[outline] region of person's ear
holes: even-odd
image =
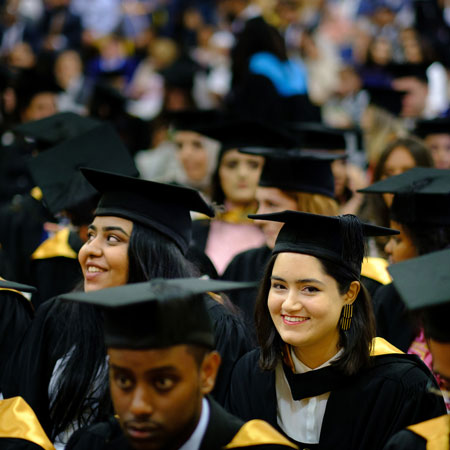
[[[216,351],[212,351],[205,356],[202,363],[200,371],[201,381],[201,391],[203,395],[209,394],[214,388],[217,375],[219,367],[221,362],[221,358],[220,354]]]
[[[348,290],[344,296],[344,302],[349,305],[353,303],[356,299],[360,291],[361,287],[361,285],[359,281],[352,281]]]

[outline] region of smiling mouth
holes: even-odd
[[[309,320],[309,317],[293,316],[282,315],[283,322],[288,325],[295,325],[303,323]]]
[[[142,440],[153,439],[159,435],[162,431],[161,427],[153,426],[145,426],[139,427],[128,425],[126,428],[128,434],[132,439],[137,440]]]
[[[104,272],[104,270],[94,266],[89,266],[87,269],[87,273],[97,273]]]

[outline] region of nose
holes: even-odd
[[[147,416],[151,416],[153,412],[153,408],[152,404],[151,397],[148,392],[148,390],[138,385],[133,392],[131,401],[129,411],[133,416],[138,417]]]
[[[90,256],[101,256],[102,252],[102,248],[97,238],[98,237],[94,237],[89,240],[84,244],[82,248],[84,253]]]
[[[286,294],[286,295],[282,304],[282,308],[283,312],[290,314],[294,313],[298,313],[302,308],[302,305],[298,298],[296,289],[289,289]]]
[[[391,237],[386,244],[384,248],[385,252],[389,255],[391,255],[393,250],[393,240]]]

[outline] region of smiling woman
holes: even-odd
[[[253,218],[283,223],[261,283],[255,310],[257,336],[260,348],[249,353],[240,360],[234,369],[228,404],[231,412],[245,420],[260,418],[278,427],[301,448],[321,449],[370,450],[380,449],[394,432],[419,421],[424,417],[430,418],[439,415],[445,408],[441,401],[430,396],[422,388],[428,382],[433,383],[433,378],[420,362],[400,352],[386,341],[375,337],[374,320],[370,296],[360,282],[361,267],[364,254],[364,236],[396,234],[395,230],[361,223],[356,216],[348,215],[331,217],[293,211],[286,211],[279,213],[250,216]]]

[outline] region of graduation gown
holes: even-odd
[[[34,313],[32,306],[28,299],[20,292],[12,289],[0,288],[0,392],[2,392],[2,382],[7,360],[13,352],[14,349],[18,344],[28,328],[32,320]]]
[[[212,399],[208,398],[210,409],[210,418],[200,446],[200,450],[217,450],[225,448],[228,444],[232,444],[234,449],[253,447],[263,450],[297,448],[267,424],[260,421],[253,421],[245,424],[237,418],[228,413]],[[67,445],[65,450],[118,450],[131,449],[117,421],[113,418],[107,422],[100,423],[77,432],[72,437]]]
[[[51,378],[56,362],[70,351],[75,342],[69,342],[67,348],[56,344],[61,341],[67,326],[60,305],[62,301],[58,298],[53,298],[43,303],[36,312],[36,316],[10,360],[5,372],[3,391],[5,398],[20,395],[30,404],[47,434],[53,436],[53,427],[50,419],[48,389]],[[215,387],[212,393],[218,402],[224,404],[230,382],[232,370],[238,359],[250,349],[249,340],[244,326],[240,318],[229,311],[221,304],[210,297],[206,297],[207,308],[213,323],[216,347],[222,357],[222,362]],[[103,341],[103,336],[98,336],[99,341]],[[82,306],[86,308],[94,308],[87,305]]]
[[[390,283],[378,289],[373,298],[373,303],[376,322],[377,335],[387,340],[402,351],[407,352],[416,334],[416,329],[414,325],[413,319],[405,305],[401,299],[392,283]]]
[[[31,284],[37,288],[37,292],[32,297],[33,305],[37,308],[46,300],[66,292],[72,291],[83,278],[81,269],[78,259],[78,253],[83,244],[82,240],[76,232],[68,228],[64,228],[40,244],[31,256]]]
[[[428,449],[439,450],[445,450],[449,448],[450,430],[450,415],[447,414],[409,427],[401,431],[392,437],[384,448],[384,450],[424,450]]]
[[[358,449],[371,450],[380,450],[392,435],[410,425],[445,413],[445,407],[442,398],[427,392],[427,386],[430,381],[435,383],[434,379],[426,366],[416,356],[390,352],[396,350],[385,341],[377,338],[372,366],[351,377],[337,376],[330,366],[319,370],[295,375],[291,389],[306,390],[300,398],[311,397],[326,392],[330,392],[323,420],[318,448],[322,450],[354,450]],[[255,349],[240,360],[234,369],[227,405],[230,412],[246,421],[257,418],[267,421],[273,426],[278,428],[277,419],[277,403],[275,383],[275,371],[262,371],[258,366],[259,349]],[[316,378],[320,371],[327,377],[318,382]],[[325,382],[327,391],[322,390]]]
[[[19,397],[15,397],[10,399],[0,401],[0,449],[5,450],[54,450],[54,448],[38,421],[33,411],[25,401]]]

